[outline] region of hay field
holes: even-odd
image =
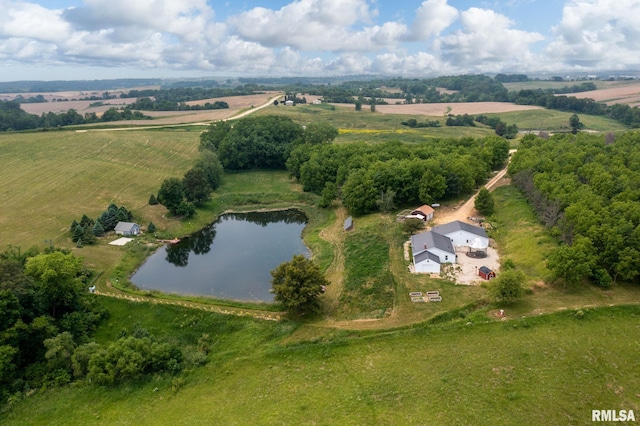
[[[495,102],[468,102],[466,103],[433,103],[419,104],[397,105],[376,105],[376,111],[385,114],[389,114],[422,115],[434,117],[450,114],[458,115],[463,114],[472,114],[499,113],[540,109],[542,108],[536,106],[516,105],[511,103]]]
[[[631,107],[640,105],[640,83],[607,88],[597,90],[578,93],[569,95],[579,98],[590,98],[596,100],[594,101],[603,102],[609,104],[616,104],[620,103],[625,104],[629,104]]]
[[[3,204],[0,210],[0,246],[4,247],[8,244],[18,245],[25,248],[34,245],[42,246],[44,240],[52,240],[55,245],[68,246],[72,245],[67,232],[72,221],[80,219],[83,214],[96,218],[111,202],[125,206],[139,216],[146,206],[151,193],[156,193],[162,181],[167,177],[180,176],[188,169],[198,154],[198,134],[186,132],[166,132],[131,131],[127,132],[48,132],[0,135],[0,183],[0,198]],[[149,217],[141,217],[147,222]]]

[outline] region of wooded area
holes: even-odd
[[[557,135],[547,139],[529,135],[523,139],[518,151],[514,156],[509,169],[514,181],[526,194],[539,217],[547,226],[556,230],[563,243],[549,256],[549,266],[557,278],[572,284],[589,278],[600,286],[607,287],[615,280],[637,281],[640,274],[640,137],[637,133],[594,135],[581,133],[577,135]]]

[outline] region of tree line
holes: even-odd
[[[190,105],[184,102],[180,102],[163,99],[159,100],[143,96],[128,106],[132,109],[148,111],[180,111],[203,110],[228,109],[229,107],[228,103],[224,101],[207,102],[201,105]]]
[[[547,139],[528,134],[522,141],[519,149],[513,158],[509,170],[515,184],[524,191],[540,220],[560,238],[563,243],[549,256],[548,265],[555,278],[571,284],[589,280],[603,287],[607,287],[617,280],[637,282],[640,277],[640,171],[640,137],[635,133],[601,135],[575,134],[556,135]]]
[[[126,107],[121,110],[115,108],[111,108],[98,117],[95,112],[87,113],[83,116],[73,109],[69,109],[67,112],[58,114],[52,112],[44,113],[40,116],[25,112],[17,101],[0,101],[0,131],[16,131],[38,129],[50,129],[67,126],[125,120],[142,120],[151,118],[138,111],[133,111],[130,107]]]
[[[450,139],[434,140],[428,145],[410,146],[397,141],[373,145],[358,143],[346,145],[324,144],[300,144],[293,149],[286,163],[289,173],[302,184],[304,190],[321,194],[320,206],[326,206],[338,197],[352,214],[360,215],[376,211],[388,211],[397,206],[421,204],[430,204],[439,200],[448,199],[471,193],[486,180],[492,170],[500,169],[508,157],[509,145],[506,140],[495,136],[481,139],[464,138],[457,140]]]
[[[227,88],[207,87],[186,87],[158,89],[133,89],[120,95],[121,98],[152,98],[158,101],[165,101],[173,103],[181,103],[206,99],[236,96],[252,95],[257,93],[254,86],[246,85],[231,89]]]

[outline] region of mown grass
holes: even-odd
[[[532,110],[493,114],[485,114],[488,116],[498,116],[503,121],[509,124],[515,123],[518,127],[520,131],[535,130],[541,130],[551,132],[569,132],[571,129],[569,125],[569,120],[573,113],[543,109]],[[627,128],[614,120],[605,117],[579,114],[580,120],[585,126],[585,129],[589,130],[605,132],[612,131],[621,131]]]
[[[377,226],[361,226],[346,235],[344,247],[345,264],[344,291],[340,298],[342,309],[342,314],[348,317],[355,316],[379,317],[385,314],[387,310],[393,306],[394,292],[394,278],[389,269],[389,243],[385,235],[384,228]]]
[[[548,280],[550,272],[546,267],[546,255],[557,246],[557,242],[543,225],[539,223],[525,196],[514,186],[509,185],[497,188],[492,194],[495,202],[495,221],[491,221],[494,229],[490,231],[490,236],[496,240],[503,260],[507,258],[512,260],[517,269],[521,269],[532,282]]]
[[[364,108],[361,112],[356,112],[353,106],[336,106],[332,109],[332,105],[299,105],[295,107],[269,107],[257,112],[256,114],[267,115],[284,115],[301,124],[306,125],[312,122],[327,121],[341,132],[335,140],[336,143],[347,143],[361,141],[377,143],[393,140],[399,140],[410,143],[422,143],[434,138],[482,137],[493,134],[493,131],[484,127],[450,127],[444,126],[445,119],[441,117],[428,117],[419,115],[385,114],[374,112]],[[439,120],[443,126],[436,128],[418,128],[412,129],[400,123],[410,118],[418,118],[422,121],[426,120]]]
[[[27,247],[34,245],[42,247],[51,243],[58,246],[72,246],[68,233],[71,222],[86,214],[90,217],[97,217],[111,202],[126,206],[144,226],[151,218],[161,228],[169,227],[170,222],[159,215],[147,215],[147,202],[151,193],[157,192],[162,180],[171,176],[182,176],[197,156],[198,137],[195,133],[133,131],[111,132],[66,132],[40,132],[0,135],[0,182],[0,194],[3,204],[0,214],[0,245],[12,244]],[[91,262],[104,269],[110,265],[118,249],[100,244],[77,251]]]
[[[219,317],[210,313],[200,318],[181,308],[146,306],[138,310],[134,304],[114,300],[109,303],[120,323],[109,323],[98,332],[101,339],[107,340],[130,322],[172,335],[210,333],[215,341],[210,363],[186,374],[178,381],[158,376],[141,383],[113,388],[67,387],[34,395],[3,412],[4,425],[79,424],[354,424],[582,424],[590,422],[592,408],[639,410],[637,395],[640,391],[640,374],[628,355],[638,351],[636,336],[640,330],[640,307],[588,308],[580,320],[572,310],[552,315],[499,322],[463,319],[439,325],[426,325],[385,332],[354,332],[326,333],[309,342],[286,344],[282,341],[296,329],[294,324],[261,323],[247,318]]]

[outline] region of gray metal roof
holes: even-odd
[[[129,222],[118,222],[114,230],[117,231],[131,231],[131,230],[134,226],[138,226],[139,227],[137,224]]]
[[[440,260],[438,256],[426,250],[414,255],[414,262],[415,264],[419,263],[428,258],[429,259],[434,262],[439,264]]]
[[[459,221],[452,222],[437,226],[432,228],[431,231],[439,234],[446,235],[450,233],[455,232],[462,230],[479,236],[487,238],[487,234],[483,228],[475,226]]]
[[[411,238],[412,250],[414,255],[430,248],[437,248],[450,253],[455,254],[455,250],[450,239],[448,237],[433,231],[428,231],[414,235]]]

